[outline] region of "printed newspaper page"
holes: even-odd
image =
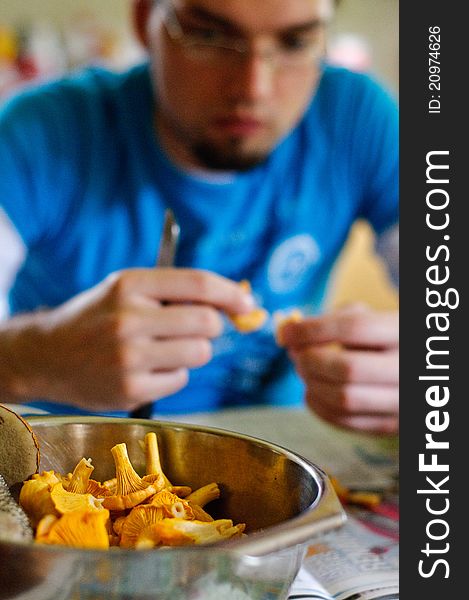
[[[289,600],[394,600],[399,598],[399,573],[398,540],[377,533],[351,515],[348,522],[339,530],[328,533],[314,540],[307,551],[302,568],[290,591]]]

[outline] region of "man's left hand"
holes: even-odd
[[[354,306],[332,312],[319,317],[306,318],[298,322],[287,322],[281,328],[278,335],[280,344],[285,347],[306,387],[306,402],[320,417],[333,424],[351,429],[379,433],[394,433],[398,432],[399,416],[399,323],[398,312],[378,312],[362,306]]]

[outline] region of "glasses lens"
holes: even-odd
[[[188,24],[179,18],[172,4],[168,1],[163,22],[171,39],[182,47],[186,55],[193,60],[221,66],[229,66],[233,63],[239,63],[246,56],[253,52],[250,44],[246,39],[229,35],[220,31],[216,27]],[[262,52],[263,57],[273,66],[279,68],[300,67],[314,64],[321,55],[321,42],[317,34],[313,37],[285,39],[280,41],[274,41],[269,49]]]

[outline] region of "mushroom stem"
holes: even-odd
[[[85,494],[87,490],[90,477],[94,467],[91,463],[91,459],[82,458],[76,466],[73,472],[69,483],[66,489],[69,492]]]
[[[121,443],[114,446],[111,450],[115,462],[117,483],[116,490],[116,495],[126,495],[138,490],[142,490],[147,488],[149,484],[148,482],[144,482],[141,477],[137,474],[132,465],[128,456],[126,444],[125,443]]]
[[[146,474],[148,475],[157,474],[162,476],[166,487],[172,487],[171,483],[164,473],[162,469],[159,452],[157,438],[156,434],[154,432],[150,432],[145,435],[144,441],[146,464]]]
[[[185,500],[193,504],[203,507],[208,503],[213,500],[220,498],[220,490],[217,483],[210,483],[196,490],[187,496]]]

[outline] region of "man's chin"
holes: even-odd
[[[197,160],[203,167],[211,170],[236,171],[247,171],[256,167],[264,162],[270,154],[270,150],[256,151],[251,151],[240,148],[235,142],[228,148],[220,148],[213,144],[203,142],[194,145],[192,149],[192,153]]]

